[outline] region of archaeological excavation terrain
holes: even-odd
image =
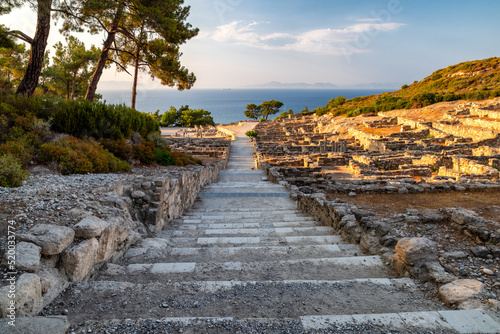
[[[446,104],[432,108],[352,118],[297,116],[257,124],[258,138],[254,143],[243,135],[257,123],[240,123],[225,131],[226,138],[167,138],[168,144],[207,162],[204,166],[160,169],[139,169],[121,176],[58,178],[58,187],[47,190],[47,177],[39,176],[3,201],[7,205],[28,195],[40,197],[47,206],[26,204],[22,218],[24,229],[19,236],[25,256],[19,259],[22,265],[16,285],[24,306],[19,308],[18,333],[500,333],[498,310],[499,283],[498,156],[497,101],[480,104]],[[46,221],[34,222],[38,213],[55,209],[59,214]],[[484,130],[483,137],[466,137],[473,126]],[[8,313],[4,299],[0,301],[4,318]]]

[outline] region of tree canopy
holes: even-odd
[[[264,101],[261,105],[257,106],[256,104],[248,104],[244,113],[246,117],[257,120],[255,119],[263,118],[267,120],[269,116],[275,114],[279,113],[281,108],[284,104],[282,102],[274,100],[269,101]]]
[[[66,37],[66,46],[59,42],[54,46],[56,50],[53,60],[53,65],[47,69],[47,74],[51,79],[49,84],[50,88],[58,95],[63,95],[68,99],[72,99],[83,96],[94,67],[100,55],[100,51],[93,45],[87,50],[83,42],[72,36]]]
[[[194,29],[190,24],[185,22],[190,10],[190,6],[183,6],[183,0],[89,0],[83,2],[79,0],[68,0],[63,4],[64,10],[60,13],[64,20],[64,30],[67,34],[73,31],[87,31],[94,34],[104,30],[106,34],[106,38],[103,44],[100,57],[86,93],[86,98],[91,101],[94,97],[96,89],[105,65],[111,61],[123,70],[127,71],[127,66],[133,64],[135,71],[134,88],[137,84],[137,75],[140,68],[144,68],[151,76],[160,78],[161,83],[172,86],[176,85],[181,89],[190,88],[195,79],[194,75],[180,65],[179,58],[181,54],[177,47],[198,34],[198,29]]]
[[[186,22],[190,10],[190,6],[184,6],[184,0],[69,0],[62,1],[50,0],[25,1],[15,0],[0,0],[0,15],[7,14],[15,7],[20,7],[28,3],[37,13],[37,28],[34,36],[29,36],[20,30],[0,31],[0,47],[13,47],[12,40],[8,35],[21,39],[30,45],[30,53],[23,78],[17,89],[17,94],[32,95],[37,87],[44,64],[45,55],[52,17],[63,20],[61,32],[69,36],[76,32],[88,32],[94,34],[105,33],[105,39],[85,94],[87,99],[92,101],[96,93],[97,86],[104,69],[111,63],[115,63],[121,70],[127,70],[128,65],[134,66],[133,105],[135,101],[138,74],[141,69],[155,78],[159,78],[164,85],[175,86],[179,89],[190,89],[197,78],[181,64],[179,46],[198,34],[198,30]]]

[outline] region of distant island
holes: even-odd
[[[340,87],[332,83],[315,83],[311,84],[307,83],[285,83],[275,81],[267,83],[252,85],[244,87],[245,88],[256,89],[254,88],[271,89],[339,89]]]
[[[390,90],[393,89],[397,89],[402,85],[399,83],[368,83],[348,85],[341,85],[341,86],[328,82],[324,83],[320,82],[316,83],[284,83],[276,81],[266,83],[253,85],[242,87],[248,89],[386,89]]]

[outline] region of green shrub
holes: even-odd
[[[100,143],[101,143],[103,147],[117,157],[121,159],[126,161],[130,160],[133,156],[133,146],[128,144],[127,145],[127,140],[123,139],[114,140],[110,139],[101,139]]]
[[[251,140],[253,140],[260,134],[256,131],[254,130],[250,130],[245,133],[246,136],[250,137]]]
[[[118,139],[125,138],[129,138],[136,131],[146,138],[149,133],[159,131],[159,124],[155,119],[146,113],[142,113],[122,105],[109,105],[100,102],[92,103],[85,100],[78,101],[62,101],[54,108],[45,110],[42,114],[45,119],[52,118],[52,128],[56,131],[65,133],[79,137],[89,136],[97,139],[104,138]]]
[[[54,161],[58,163],[59,168],[63,174],[109,173],[110,172],[122,172],[127,171],[131,168],[127,163],[117,158],[113,154],[106,150],[96,141],[88,138],[81,140],[70,136],[62,139],[56,142],[42,145],[39,154],[40,158],[47,162]]]
[[[171,155],[175,161],[176,166],[185,166],[189,164],[197,164],[201,165],[202,164],[201,160],[193,158],[193,157],[188,155],[181,152],[177,152],[173,151],[172,153],[171,151]]]
[[[0,187],[16,187],[21,186],[23,181],[27,179],[29,175],[27,171],[23,170],[21,164],[13,155],[9,154],[5,154],[0,156]]]
[[[155,160],[155,155],[154,151],[156,146],[152,143],[151,142],[147,142],[143,143],[137,144],[133,146],[133,157],[145,164],[149,164]]]
[[[155,161],[159,164],[165,166],[175,165],[175,161],[171,154],[163,149],[158,148],[154,150],[155,157]]]
[[[9,141],[0,145],[0,155],[4,155],[9,154],[13,156],[23,165],[27,164],[32,160],[34,150],[32,146],[25,145],[23,140],[18,141]]]
[[[162,137],[160,132],[153,132],[147,135],[147,141],[154,143],[155,147],[158,148],[165,150],[169,152],[170,152],[170,148],[167,144],[164,138]]]

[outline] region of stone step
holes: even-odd
[[[215,219],[227,219],[264,218],[267,220],[281,220],[285,221],[310,220],[310,216],[303,214],[291,212],[224,212],[192,212],[188,211],[179,219],[204,219],[208,220]]]
[[[319,227],[323,226],[321,223],[311,220],[307,221],[287,222],[276,222],[270,223],[264,222],[242,223],[207,223],[191,224],[174,221],[168,225],[168,230],[184,230],[207,229],[229,229],[252,228],[269,228],[300,227]]]
[[[313,245],[327,245],[343,243],[342,238],[337,235],[305,236],[292,236],[274,237],[270,236],[250,237],[210,237],[188,238],[172,237],[164,231],[160,231],[156,233],[159,238],[164,238],[174,247],[211,247],[235,245],[240,246],[278,246]]]
[[[480,310],[471,310],[463,311],[450,311],[406,312],[397,313],[342,315],[338,316],[303,316],[299,319],[289,318],[252,318],[236,319],[232,317],[171,317],[158,319],[120,320],[116,319],[98,322],[90,321],[84,326],[79,327],[84,333],[93,332],[106,333],[106,330],[115,331],[115,329],[137,333],[146,333],[152,328],[161,333],[201,333],[218,334],[251,333],[336,333],[350,334],[369,333],[375,334],[384,333],[435,333],[500,333],[499,325],[486,313]],[[331,320],[330,324],[323,321]]]
[[[246,218],[225,218],[222,216],[212,216],[215,218],[208,218],[201,219],[201,216],[193,216],[191,217],[183,217],[175,220],[171,224],[177,224],[177,226],[184,224],[271,224],[280,223],[278,224],[291,223],[287,226],[299,225],[304,226],[310,225],[308,226],[319,224],[316,221],[309,218],[298,217],[294,218],[286,217],[288,218],[270,218],[266,217]],[[168,225],[166,228],[168,229]]]
[[[223,212],[227,213],[252,212],[260,212],[263,214],[273,213],[284,214],[298,214],[302,215],[303,214],[300,210],[294,209],[279,209],[281,208],[260,208],[256,209],[242,208],[228,208],[224,209],[206,208],[191,208],[187,213],[216,213]]]
[[[361,253],[357,245],[347,244],[333,245],[312,245],[300,246],[234,247],[202,247],[161,249],[141,247],[131,248],[125,255],[126,263],[144,263],[155,262],[160,258],[164,258],[171,262],[230,262],[236,259],[241,262],[283,260],[292,260],[306,258],[343,257],[356,256]]]
[[[238,192],[233,191],[229,192],[201,192],[199,198],[194,204],[192,209],[197,210],[204,210],[209,208],[215,211],[223,211],[224,209],[243,208],[259,211],[264,209],[267,210],[278,209],[296,210],[296,203],[289,198],[289,194],[283,190],[282,192],[274,192],[260,193],[256,192],[251,188],[242,189]]]
[[[198,229],[166,230],[162,233],[164,237],[168,235],[178,237],[203,237],[207,236],[210,237],[215,236],[230,237],[247,236],[251,237],[256,236],[273,236],[277,237],[286,236],[306,236],[329,235],[334,233],[334,228],[322,226],[313,226],[311,227],[292,227],[270,228],[231,228],[209,229]]]
[[[216,280],[294,280],[301,279],[310,280],[368,278],[378,278],[387,277],[389,273],[379,256],[356,256],[354,257],[342,257],[286,260],[251,262],[175,262],[161,263],[159,259],[152,263],[135,263],[124,265],[125,274],[118,271],[110,272],[104,272],[100,280],[118,280],[139,282],[146,282],[170,280],[177,281]]]
[[[374,314],[333,315],[327,316],[303,316],[300,318],[304,331],[316,331],[320,330],[327,331],[340,331],[343,333],[351,333],[351,330],[376,327],[381,330],[390,331],[399,331],[399,330],[416,332],[419,330],[431,331],[442,330],[460,333],[500,333],[500,324],[482,310],[444,310],[442,311],[404,312],[394,313]]]
[[[236,319],[253,318],[302,318],[310,328],[314,319],[305,318],[310,315],[323,316],[354,314],[373,314],[407,312],[437,311],[444,308],[441,304],[435,303],[424,298],[421,292],[410,279],[383,279],[361,279],[337,281],[322,281],[290,280],[277,282],[235,281],[183,282],[164,283],[156,282],[146,284],[110,281],[97,281],[77,284],[74,289],[66,291],[67,296],[79,301],[76,304],[59,306],[68,310],[68,315],[72,323],[88,319],[98,320],[153,317],[158,318],[169,317],[232,317]]]

